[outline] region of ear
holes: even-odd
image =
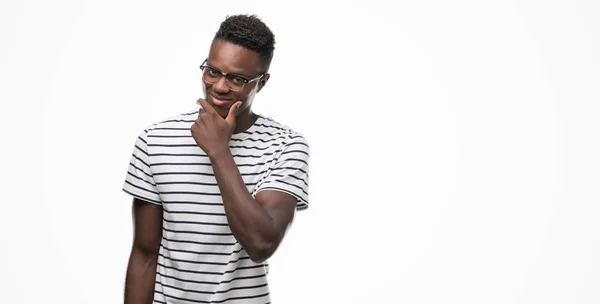
[[[257,93],[258,91],[259,93],[266,84],[270,77],[270,75],[271,74],[267,73],[259,80],[258,87]]]

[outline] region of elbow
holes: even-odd
[[[149,263],[158,261],[159,250],[158,246],[151,246],[136,244],[135,243],[132,249],[132,256],[136,259],[145,263]]]
[[[256,242],[250,246],[246,251],[251,259],[254,263],[262,263],[269,259],[273,254],[277,248],[277,244],[273,242]]]

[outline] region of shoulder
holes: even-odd
[[[259,115],[261,119],[257,124],[259,128],[258,133],[272,137],[280,140],[282,145],[286,146],[293,145],[304,145],[307,149],[309,145],[305,134],[295,129],[268,116],[263,115]]]
[[[180,114],[169,116],[162,120],[152,123],[148,125],[143,129],[143,133],[149,134],[158,131],[174,131],[189,130],[189,127],[194,123],[197,118],[200,109],[195,109]]]

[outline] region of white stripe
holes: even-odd
[[[160,251],[159,263],[164,266],[157,267],[157,281],[156,300],[165,302],[165,297],[183,298],[192,301],[219,301],[241,297],[254,297],[253,299],[231,300],[225,303],[265,303],[270,301],[266,275],[268,271],[267,263],[257,264],[251,261],[228,227],[221,196],[208,158],[191,137],[189,130],[198,112],[171,117],[164,122],[151,125],[136,139],[130,166],[122,189],[140,198],[162,203],[164,213],[162,245]],[[300,134],[269,118],[261,116],[248,131],[233,135],[230,143],[232,154],[250,194],[267,189],[279,189],[296,197],[298,211],[308,207],[308,178],[309,148],[306,139]],[[220,284],[208,284],[199,282],[225,282]],[[256,288],[235,289],[248,286]],[[223,265],[214,265],[210,263],[219,263]],[[202,293],[191,291],[207,291]]]

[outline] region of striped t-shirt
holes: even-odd
[[[151,125],[142,131],[136,141],[123,188],[129,195],[163,206],[163,227],[155,282],[154,303],[270,303],[269,289],[267,280],[268,262],[254,263],[229,229],[221,195],[208,157],[191,136],[190,128],[198,116],[198,109]],[[229,146],[247,188],[254,198],[258,191],[270,189],[287,192],[297,198],[297,211],[308,208],[308,178],[309,146],[303,135],[267,117],[260,115],[257,121],[245,132],[233,134]]]

